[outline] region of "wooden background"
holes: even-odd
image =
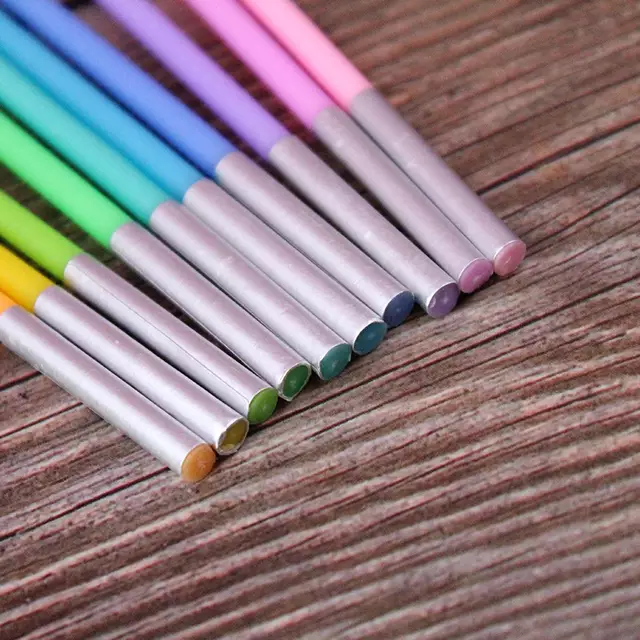
[[[529,257],[514,277],[489,284],[441,322],[417,313],[372,355],[356,361],[347,374],[329,384],[315,384],[268,425],[254,431],[244,449],[198,486],[188,486],[5,349],[0,357],[0,637],[55,640],[61,638],[488,638],[640,638],[639,224],[640,186],[640,4],[633,0],[301,0],[304,7],[529,246]],[[160,3],[277,115],[283,110],[177,0]],[[77,10],[207,117],[211,116],[144,52],[94,8],[82,5]],[[62,229],[63,219],[3,170],[0,184]],[[85,247],[103,256],[75,230],[69,230]]]

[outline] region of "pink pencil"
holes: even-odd
[[[261,26],[242,5],[234,0],[186,0],[205,20],[237,55],[255,72],[305,125],[313,131],[376,196],[412,238],[446,271],[456,280],[462,292],[471,292],[483,284],[493,272],[492,264],[447,218],[370,138],[306,73],[298,64]]]
[[[495,271],[500,275],[507,275],[515,270],[524,257],[526,247],[441,158],[426,143],[347,58],[298,7],[292,0],[241,0],[254,15],[304,67],[344,110],[350,114],[443,212],[493,263]]]

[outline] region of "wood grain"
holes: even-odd
[[[4,349],[0,360],[0,639],[55,640],[65,638],[429,638],[634,638],[640,636],[640,329],[640,222],[640,59],[638,55],[640,4],[624,0],[452,0],[443,4],[418,0],[300,0],[302,5],[529,246],[529,256],[514,277],[493,281],[442,322],[417,313],[370,357],[358,359],[344,376],[328,384],[317,383],[262,428],[254,430],[245,448],[198,486],[186,486],[138,448]],[[266,106],[308,140],[301,128],[179,1],[161,0],[160,4]],[[219,124],[184,88],[94,7],[84,4],[77,11],[212,122]],[[148,289],[2,169],[2,186],[143,288]]]

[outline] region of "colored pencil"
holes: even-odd
[[[100,5],[137,37],[215,113],[266,160],[270,161],[321,210],[334,221],[349,216],[339,227],[344,231],[350,228],[353,241],[362,236],[368,248],[376,247],[375,253],[371,253],[386,269],[412,288],[427,311],[435,316],[445,315],[455,304],[458,295],[450,278],[389,223],[296,137],[292,135],[157,8],[146,0],[98,0]],[[260,207],[260,200],[251,194],[258,191],[252,167],[246,168],[246,158],[228,155],[216,166],[215,174],[220,183],[234,190],[235,194],[253,207]]]
[[[246,417],[253,424],[261,423],[272,415],[277,405],[278,393],[267,383],[120,277],[0,190],[0,238],[36,263],[53,278],[63,283],[75,293],[99,310],[225,403]]]
[[[5,295],[0,292],[0,340],[6,347],[81,401],[98,415],[120,430],[187,481],[194,482],[201,480],[212,470],[215,462],[215,452],[200,438],[56,332]]]
[[[503,276],[512,273],[524,258],[526,247],[419,135],[298,6],[291,0],[240,0],[252,13],[304,67],[309,74],[321,85],[344,110],[351,115],[374,140],[472,242],[493,262],[495,273]]]
[[[235,453],[244,442],[248,429],[248,421],[147,349],[71,294],[55,284],[0,244],[0,291],[42,320],[142,394],[212,446],[221,454]]]
[[[284,103],[359,179],[378,199],[412,238],[450,275],[455,279],[463,292],[472,292],[487,281],[493,272],[492,264],[442,213],[348,115],[344,113],[295,61],[248,12],[244,7],[234,0],[217,0],[213,2],[186,0],[236,54]]]
[[[141,222],[149,227],[174,249],[198,267],[201,271],[308,361],[321,379],[331,379],[342,372],[351,359],[351,348],[334,332],[181,205],[174,201],[159,187],[97,135],[48,96],[0,55],[0,102],[125,207]]]
[[[4,14],[0,14],[0,52],[54,98],[133,162],[175,199],[181,201],[203,221],[352,346],[357,354],[372,352],[381,342],[386,332],[385,324],[365,305],[214,183],[209,180],[114,102],[93,86],[77,72]]]
[[[210,175],[287,239],[372,308],[391,326],[399,324],[409,311],[412,301],[395,281],[332,227],[258,166],[239,152],[214,129],[163,87],[61,5],[53,0],[34,0],[28,3],[6,0],[3,6],[60,51],[144,122],[155,130],[201,170]],[[435,265],[411,242],[293,136],[287,135],[276,146],[277,152],[271,158],[286,177],[311,199],[335,225],[414,293],[418,302],[432,316],[443,316],[455,306],[458,292],[451,278]],[[271,131],[288,133],[264,111],[258,125],[244,133],[237,129],[251,147],[264,154],[274,143]],[[250,128],[253,118],[241,118],[242,124]],[[264,128],[265,117],[270,124]]]
[[[0,160],[10,169],[102,245],[114,253],[208,330],[216,339],[277,389],[281,396],[289,400],[300,392],[309,379],[310,369],[308,364],[249,314],[223,294],[206,279],[151,234],[134,222],[117,206],[4,114],[0,112]]]

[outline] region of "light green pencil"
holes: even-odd
[[[262,422],[271,416],[277,404],[277,392],[263,380],[175,317],[111,270],[83,251],[76,245],[0,190],[0,238],[37,263],[55,279],[64,283],[72,290],[171,363],[221,400],[256,424]]]
[[[36,140],[5,114],[0,112],[0,159],[4,164],[92,237],[116,254],[210,332],[215,338],[276,389],[285,399],[290,400],[304,387],[310,377],[310,367],[303,359],[155,237],[132,220],[115,204]]]
[[[331,379],[343,371],[352,356],[350,345],[238,251],[144,174],[114,148],[42,90],[0,54],[0,103],[123,206],[139,222],[148,227],[173,249],[194,265],[203,274],[250,313],[284,343],[308,362],[321,379]],[[126,225],[117,229],[108,240],[111,248],[139,256],[142,240],[139,226]],[[93,220],[98,215],[91,211]]]

